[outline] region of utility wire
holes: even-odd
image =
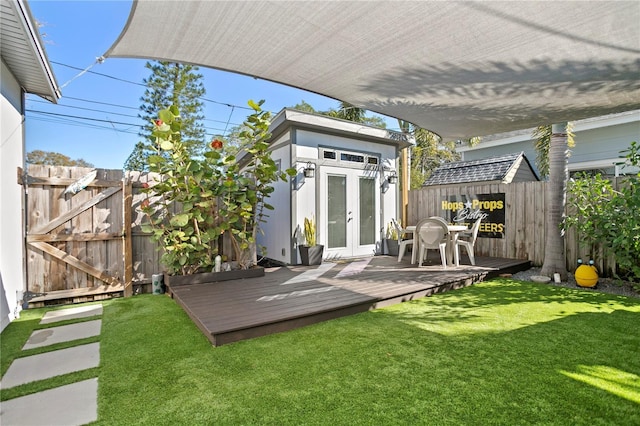
[[[68,99],[80,101],[90,103],[100,104],[104,105],[117,107],[136,110],[136,111],[140,111],[138,107],[133,107],[116,104],[109,103],[91,100],[89,100],[73,97],[68,96],[64,96],[63,99]],[[45,101],[40,101],[44,103],[50,103]]]
[[[113,121],[114,120],[92,118],[66,114],[55,113],[49,112],[30,109],[27,109],[24,111],[36,114],[42,114],[46,116],[50,116],[71,119],[76,119],[97,122],[104,122],[112,124],[124,125],[132,127],[141,128],[144,126],[141,124],[136,124]],[[203,129],[210,132],[212,137],[216,134],[214,132],[226,131],[226,128],[214,127],[203,126]],[[63,121],[58,120],[59,123],[63,123]]]
[[[119,81],[141,86],[146,87],[146,85],[141,83],[134,82],[132,81],[119,78],[109,75],[88,70],[95,64],[92,64],[89,68],[85,69],[54,61],[50,61],[51,63],[66,67],[77,70],[83,71],[67,83],[65,85],[86,72],[87,73],[93,74],[108,78]]]
[[[81,73],[65,84],[66,85],[73,80],[78,77],[82,74],[87,73],[93,74],[108,78],[119,81],[144,87],[148,86],[145,84],[132,81],[93,71],[88,70],[95,64],[93,64],[89,67],[85,69],[54,61],[50,61],[51,63],[66,67],[73,69],[82,71]],[[208,98],[200,97],[201,100],[232,108],[236,108],[248,110],[253,110],[249,107],[236,105],[224,102],[216,101]]]
[[[141,118],[137,115],[134,115],[114,112],[110,111],[89,108],[72,105],[66,105],[58,102],[57,107],[61,107],[77,109],[81,110],[97,112],[107,114],[117,115],[132,118]],[[126,108],[138,111],[140,110],[138,108],[122,106],[100,102],[80,99],[81,98],[67,98],[69,99],[73,99],[89,103],[104,104],[110,106]],[[231,124],[235,126],[239,126],[239,123],[231,123],[228,121],[219,120],[203,118],[202,120],[212,122],[219,123],[228,125]],[[41,103],[49,106],[51,103],[47,101],[37,99],[33,99],[29,102],[37,103]],[[90,117],[85,117],[85,119],[90,120]]]

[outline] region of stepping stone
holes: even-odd
[[[59,425],[72,426],[88,424],[97,420],[97,400],[98,378],[87,380],[2,402],[2,408],[0,412],[0,425]]]
[[[26,350],[51,345],[57,343],[66,342],[100,335],[101,325],[101,320],[96,320],[72,324],[33,331],[30,337],[21,350]]]
[[[10,366],[0,383],[0,389],[5,389],[32,382],[91,368],[98,367],[100,362],[99,349],[99,343],[91,343],[70,348],[58,350],[36,355],[15,359]]]
[[[46,324],[61,321],[73,319],[85,318],[93,316],[102,315],[104,309],[100,303],[95,305],[90,305],[58,310],[52,311],[48,311],[43,317],[40,322],[40,324]]]

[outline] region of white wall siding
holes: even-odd
[[[317,224],[319,220],[317,210],[317,190],[320,177],[318,171],[319,166],[317,145],[313,146],[307,145],[309,141],[305,140],[299,140],[299,132],[296,132],[296,143],[293,147],[295,157],[298,161],[294,166],[298,172],[294,180],[292,197],[296,200],[293,208],[294,214],[291,221],[292,231],[292,237],[296,232],[300,233],[304,231],[304,219],[314,217]],[[311,160],[316,166],[316,172],[314,178],[306,178],[303,172],[308,160]],[[317,240],[318,244],[323,244],[324,237],[320,226],[317,226]],[[294,263],[301,263],[299,251],[294,243]],[[296,244],[303,241],[301,236],[295,240]]]
[[[0,193],[0,332],[19,314],[21,307],[18,302],[17,293],[23,291],[24,281],[24,241],[22,236],[23,222],[23,213],[22,190],[16,179],[17,167],[23,167],[24,141],[22,108],[23,102],[23,96],[19,83],[2,60],[0,76],[1,80],[0,129]]]
[[[266,201],[270,205],[274,206],[274,210],[265,210],[266,217],[264,223],[260,224],[262,232],[257,234],[257,243],[266,251],[258,254],[271,259],[286,263],[289,263],[290,256],[291,234],[289,227],[291,212],[290,180],[288,177],[286,182],[278,181],[273,184],[274,191]],[[277,162],[280,162],[280,168],[283,171],[289,168],[291,163],[290,156],[290,147],[287,134],[271,144],[276,148],[272,152],[272,159]]]
[[[625,119],[615,121],[615,117],[581,121],[574,123],[575,146],[572,150],[568,162],[570,170],[590,169],[595,162],[599,163],[596,168],[610,167],[609,173],[613,173],[613,163],[625,156],[619,152],[627,149],[632,141],[640,141],[640,111],[634,111],[620,115]],[[533,137],[529,132],[518,137],[511,136],[505,139],[505,144],[500,139],[492,140],[485,145],[481,143],[474,148],[462,147],[459,150],[464,161],[486,158],[499,155],[523,151],[534,169],[539,173],[536,164],[536,155]]]
[[[631,141],[640,141],[640,113],[638,113],[638,121],[618,125],[609,127],[599,128],[576,132],[575,139],[576,145],[572,152],[569,162],[571,164],[599,160],[620,158],[625,156],[619,152],[630,147]]]

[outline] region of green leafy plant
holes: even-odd
[[[568,191],[570,197],[568,197],[569,214],[565,219],[564,226],[576,228],[583,246],[589,248],[593,256],[599,254],[614,255],[621,272],[626,278],[640,282],[640,228],[640,217],[637,213],[640,209],[640,172],[622,182],[620,189],[615,189],[610,180],[604,178],[599,174],[592,176],[582,174],[569,184]],[[625,151],[627,160],[630,165],[636,167],[640,166],[640,145],[632,141],[630,148]]]
[[[267,141],[270,113],[261,110],[262,101],[258,103],[249,100],[249,105],[254,111],[244,123],[244,129],[240,134],[249,158],[247,162],[241,165],[235,155],[222,156],[222,142],[215,138],[201,160],[192,158],[187,147],[181,142],[181,129],[182,123],[178,109],[174,106],[159,112],[152,134],[157,151],[156,155],[149,156],[149,170],[158,173],[159,177],[155,184],[143,189],[151,197],[143,202],[141,208],[148,218],[148,223],[142,227],[144,232],[150,232],[153,240],[159,242],[164,251],[161,260],[171,273],[189,274],[211,270],[218,252],[218,238],[225,233],[230,240],[238,267],[245,269],[257,264],[257,251],[256,238],[260,223],[264,222],[265,212],[274,208],[265,201],[273,191],[273,183],[278,180],[286,181],[286,177],[295,175],[295,170],[280,171],[272,158]]]
[[[316,245],[317,242],[316,237],[317,233],[316,227],[315,216],[304,219],[304,233],[305,241],[306,245],[311,247]]]

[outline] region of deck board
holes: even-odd
[[[183,285],[170,289],[171,295],[215,346],[288,330],[339,317],[353,314],[427,296],[437,292],[463,287],[506,272],[511,273],[529,268],[531,262],[524,260],[489,258],[478,258],[476,266],[462,265],[458,268],[442,268],[435,258],[422,267],[410,265],[408,261],[398,263],[394,257],[376,256],[369,259],[338,262],[315,279],[301,280],[302,274],[318,267],[291,266],[266,269],[264,277],[201,284]]]

